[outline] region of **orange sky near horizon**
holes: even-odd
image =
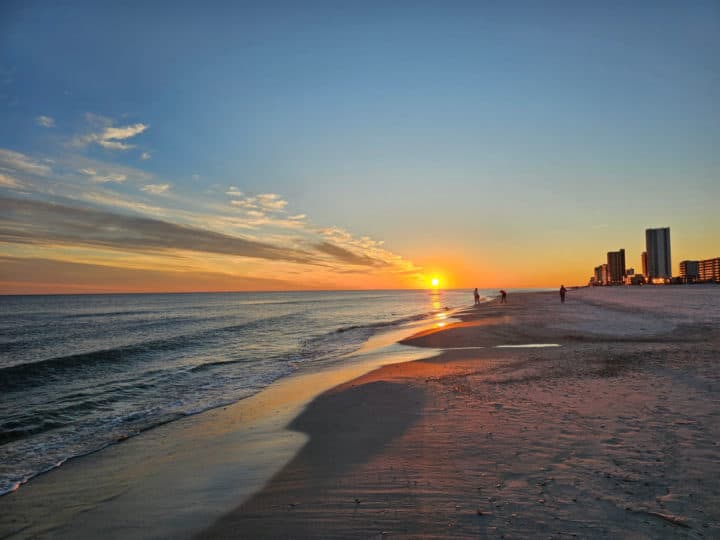
[[[474,265],[460,257],[445,257],[441,260],[428,259],[412,274],[377,271],[351,272],[338,272],[332,269],[308,268],[304,265],[261,262],[208,257],[204,260],[202,255],[194,260],[185,254],[173,253],[158,257],[143,256],[108,259],[97,253],[94,257],[78,257],[88,262],[78,262],[70,257],[58,256],[57,249],[45,253],[59,258],[27,257],[4,257],[0,269],[0,294],[38,294],[184,292],[387,289],[413,289],[432,288],[432,278],[437,278],[441,289],[536,288],[553,288],[562,283],[569,286],[586,284],[589,274],[584,264],[576,263],[573,269],[567,266],[559,269],[546,264],[537,265],[537,275],[529,276],[522,271],[505,270],[503,266],[479,263]],[[520,262],[508,257],[512,265]]]
[[[468,249],[456,240],[435,245],[408,245],[408,257],[401,257],[382,244],[365,237],[359,240],[336,228],[319,234],[313,227],[304,226],[305,239],[300,239],[298,229],[288,238],[274,237],[274,246],[257,240],[236,246],[237,254],[226,248],[238,238],[235,234],[174,225],[160,220],[142,221],[110,211],[89,211],[68,207],[49,207],[29,202],[23,218],[20,201],[0,198],[0,206],[5,205],[6,221],[11,222],[13,211],[17,214],[16,234],[34,235],[25,243],[6,243],[0,256],[0,294],[253,291],[274,290],[422,289],[432,287],[431,280],[437,278],[442,289],[545,288],[586,285],[595,265],[606,262],[606,251],[626,248],[626,266],[640,272],[640,254],[644,247],[644,230],[633,231],[631,242],[597,239],[597,247],[580,238],[518,246],[499,242],[490,249]],[[710,231],[698,232],[671,228],[673,247],[673,268],[677,269],[680,260],[706,258],[716,255],[706,247],[715,240]],[[71,231],[61,238],[62,220],[74,214],[77,221],[89,220],[79,236]],[[170,238],[153,238],[158,227]],[[104,220],[115,220],[113,225],[96,227]],[[44,220],[49,223],[44,228],[36,224]]]

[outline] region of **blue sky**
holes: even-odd
[[[47,200],[71,190],[96,190],[168,209],[163,218],[176,223],[227,204],[230,186],[248,196],[276,194],[288,216],[304,215],[317,228],[337,226],[357,238],[371,237],[426,271],[456,274],[456,285],[516,283],[539,284],[537,276],[497,269],[500,260],[516,269],[528,255],[541,257],[542,246],[567,259],[568,282],[590,272],[608,250],[626,247],[638,261],[646,226],[671,225],[675,251],[681,258],[708,258],[720,251],[716,238],[720,223],[711,202],[719,199],[720,7],[716,2],[313,2],[303,3],[63,2],[10,2],[0,7],[0,147],[39,163],[52,159],[51,173],[7,195]],[[562,271],[549,262],[539,264],[549,283],[563,278]],[[22,182],[18,171],[5,163],[5,173]],[[107,210],[139,212],[125,204]],[[113,128],[121,138],[102,138]]]

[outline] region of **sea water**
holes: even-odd
[[[314,365],[342,362],[344,356],[359,348],[373,333],[415,320],[433,317],[436,313],[472,303],[472,291],[387,291],[92,295],[0,296],[0,494],[12,491],[33,476],[58,466],[70,458],[92,452],[166,422],[243,399],[263,389],[277,379]],[[481,291],[487,299],[497,291]]]

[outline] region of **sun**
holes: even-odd
[[[431,281],[432,288],[433,287],[438,287],[440,282],[438,278],[437,277],[433,277]]]

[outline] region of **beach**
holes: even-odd
[[[433,359],[387,366],[322,395],[289,428],[308,434],[309,443],[261,492],[201,534],[198,538],[380,538],[384,537],[561,538],[714,538],[720,534],[720,375],[718,364],[718,289],[572,290],[565,305],[549,293],[510,296],[509,305],[487,304],[463,312],[461,323],[423,333],[404,343],[448,349]],[[555,344],[559,347],[497,347],[497,345]]]
[[[714,538],[720,536],[720,331],[720,287],[698,287],[590,288],[570,290],[563,305],[556,293],[509,294],[507,305],[489,302],[463,310],[406,338],[385,358],[293,382],[291,378],[237,404],[163,426],[88,457],[77,459],[0,499],[0,538],[172,537],[177,538],[374,538],[390,537],[555,538]],[[261,457],[273,465],[252,465]]]

